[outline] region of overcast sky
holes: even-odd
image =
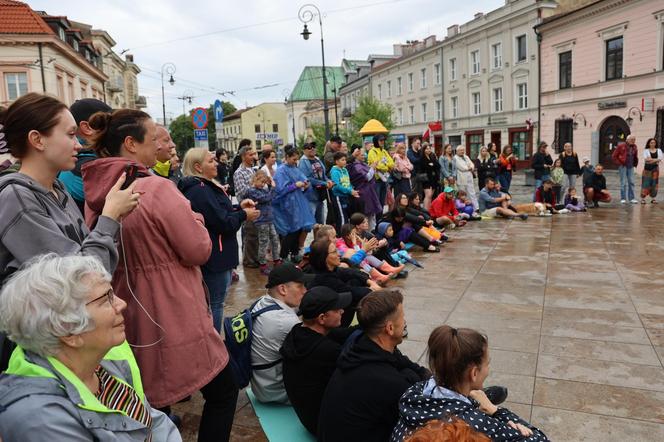
[[[182,114],[182,101],[177,98],[189,91],[194,97],[192,104],[185,107],[207,106],[219,97],[218,91],[235,91],[235,95],[220,99],[230,101],[238,108],[267,101],[283,101],[286,92],[293,88],[304,65],[321,65],[320,30],[317,22],[309,25],[312,36],[306,43],[299,34],[303,26],[297,16],[299,7],[306,3],[289,0],[189,1],[177,0],[27,0],[32,8],[54,15],[62,15],[107,31],[117,42],[116,53],[128,48],[143,71],[139,77],[139,93],[148,97],[148,111],[156,117],[161,117],[161,94],[160,69],[165,62],[176,64],[175,86],[166,85],[166,106],[169,117]],[[339,66],[343,56],[350,59],[366,59],[368,54],[392,54],[392,44],[423,38],[432,34],[442,39],[448,26],[469,21],[476,12],[487,12],[503,5],[505,0],[320,0],[316,4],[323,13],[326,64]]]

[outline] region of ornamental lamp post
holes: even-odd
[[[162,100],[162,107],[163,125],[167,127],[166,120],[165,101],[164,78],[164,73],[170,76],[168,81],[171,86],[173,86],[175,82],[173,75],[176,71],[176,65],[170,62],[162,64],[161,71],[161,78]]]
[[[323,107],[324,116],[325,134],[326,141],[330,139],[329,114],[329,109],[327,99],[327,83],[325,61],[322,17],[322,15],[318,7],[313,4],[305,4],[298,10],[298,18],[304,25],[303,31],[300,33],[305,41],[309,39],[311,33],[308,28],[308,25],[317,15],[321,33],[322,72],[323,90],[323,98],[324,102]]]

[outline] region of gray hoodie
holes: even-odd
[[[118,262],[118,255],[114,240],[119,229],[119,223],[107,217],[100,217],[93,231],[89,231],[73,199],[68,195],[60,181],[56,180],[54,186],[57,196],[28,176],[19,172],[3,175],[0,179],[0,285],[5,277],[24,263],[41,254],[54,253],[61,255],[80,254],[94,256],[100,259],[106,269],[112,274]]]

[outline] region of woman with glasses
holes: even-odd
[[[60,257],[50,254],[37,259],[28,267],[15,273],[8,281],[0,294],[0,327],[18,345],[12,356],[9,368],[0,380],[0,431],[4,442],[40,442],[85,440],[129,442],[157,441],[176,442],[182,440],[175,426],[167,416],[150,405],[144,393],[139,369],[126,339],[123,312],[128,305],[112,292],[110,275],[98,259],[85,256]]]

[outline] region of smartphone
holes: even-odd
[[[125,181],[121,187],[121,190],[125,190],[135,181],[138,176],[138,165],[132,163],[128,163],[125,167],[124,171],[126,175]]]

